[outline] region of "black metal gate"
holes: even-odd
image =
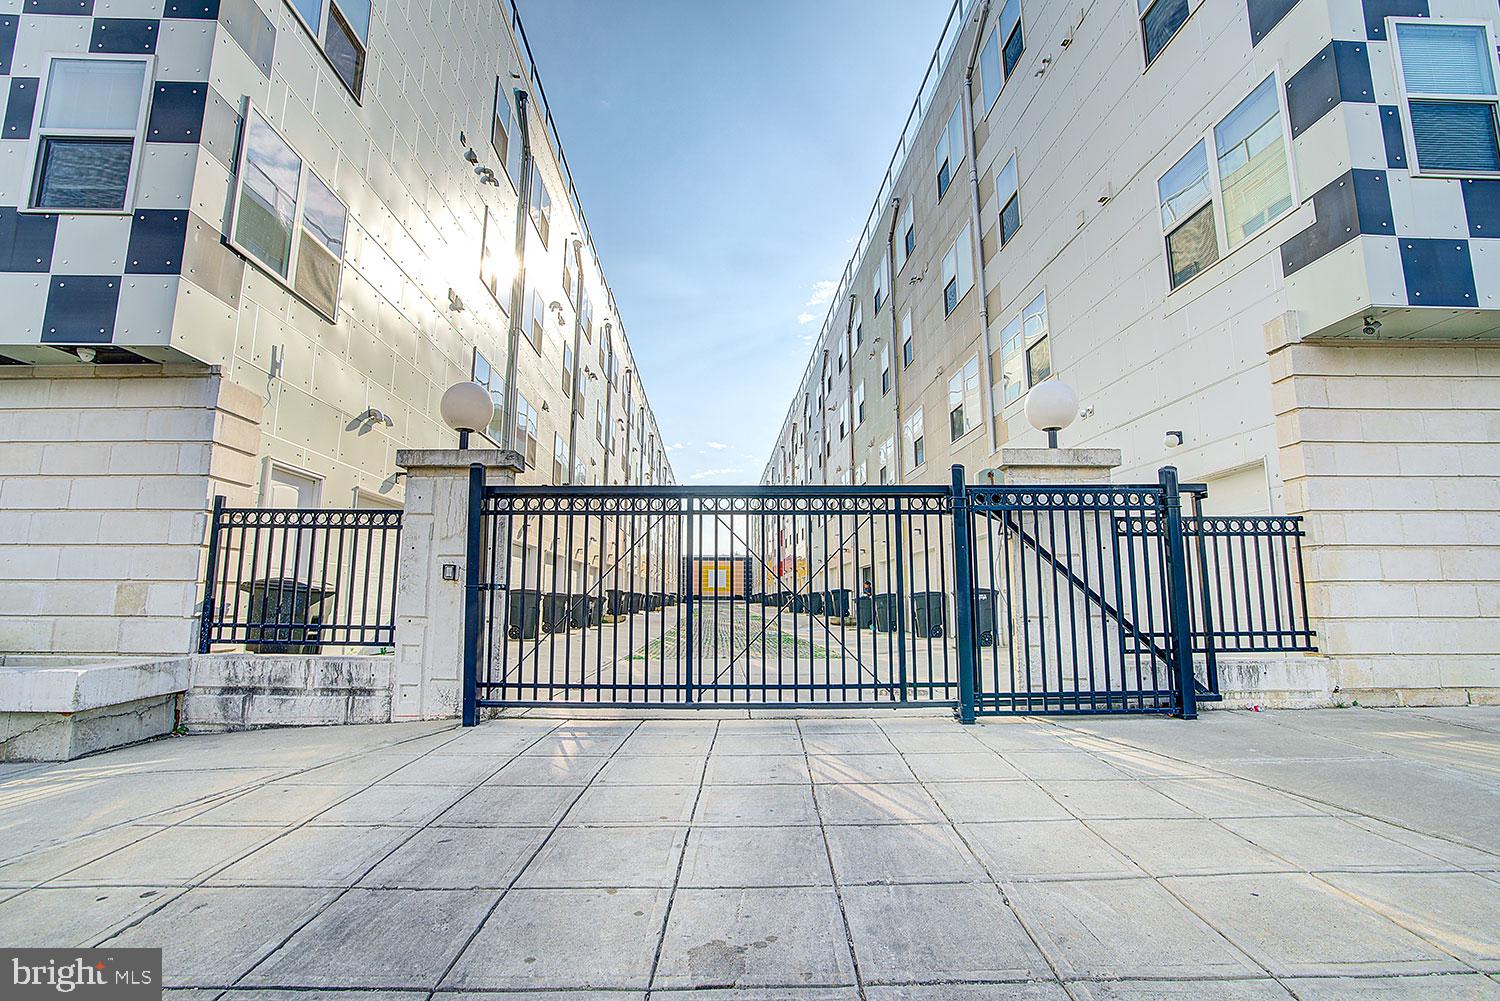
[[[1216,651],[1314,650],[1301,589],[1301,524],[1297,518],[1204,518],[1198,508],[1204,489],[1178,485],[1174,468],[1164,468],[1157,484],[970,487],[957,466],[950,487],[486,487],[480,468],[471,474],[465,654],[465,720],[473,723],[481,706],[952,706],[965,722],[986,713],[1158,713],[1193,717],[1198,700],[1217,698]]]

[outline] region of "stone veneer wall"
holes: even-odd
[[[263,400],[208,369],[153,366],[77,366],[0,369],[0,608],[0,653],[185,654],[195,647],[195,616],[210,504],[214,493],[225,493],[233,504],[253,501]]]
[[[1268,330],[1272,385],[1287,513],[1307,516],[1306,558],[1310,609],[1322,651],[1330,658],[1340,700],[1365,702],[1456,703],[1500,700],[1500,346],[1366,344],[1334,346],[1288,342],[1274,323]]]

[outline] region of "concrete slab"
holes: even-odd
[[[1020,772],[1002,758],[999,754],[989,750],[969,750],[940,753],[907,754],[906,763],[917,779],[926,782],[1009,780],[1024,778]]]
[[[1124,819],[1092,821],[1089,825],[1091,830],[1152,876],[1228,874],[1285,871],[1293,867],[1290,863],[1232,833],[1219,824],[1203,818],[1183,819]]]
[[[1364,908],[1323,881],[1304,874],[1264,874],[1231,876],[1175,877],[1162,881],[1170,891],[1275,976],[1411,974],[1456,971],[1462,964],[1380,915]]]
[[[435,987],[472,934],[499,900],[499,893],[490,891],[392,890],[353,889],[338,898],[244,978],[245,985],[300,987],[369,987],[419,989]]]
[[[412,829],[386,826],[345,826],[327,827],[305,826],[287,831],[254,852],[221,869],[207,881],[213,885],[338,887],[352,886],[373,866],[414,833]]]
[[[849,824],[922,823],[939,823],[945,820],[936,803],[922,785],[914,783],[904,784],[848,784],[815,786],[814,791],[820,816],[825,825]]]
[[[1484,971],[1500,973],[1500,882],[1470,873],[1386,873],[1382,874],[1330,874],[1323,878],[1407,929]]]
[[[717,753],[709,758],[703,782],[709,785],[808,784],[811,780],[806,756],[800,753],[790,754],[725,755]]]
[[[870,886],[845,888],[842,895],[857,961],[864,981],[871,984],[952,981],[1018,981],[1051,977],[1046,963],[1001,897],[997,887],[981,884],[955,884],[939,886]]]
[[[899,782],[906,783],[916,782],[916,778],[900,753],[880,753],[840,755],[809,754],[807,759],[812,781],[821,784],[871,783]]]
[[[41,888],[28,891],[0,902],[0,940],[8,948],[89,947],[129,920],[159,908],[184,891],[178,888],[138,886],[110,887]]]
[[[712,888],[832,885],[833,879],[823,833],[816,826],[795,827],[697,827],[690,832],[678,885],[683,887]]]
[[[1189,981],[1143,981],[1120,983],[1099,983],[1077,982],[1069,985],[1077,1001],[1291,1001],[1292,995],[1273,980],[1248,980],[1214,981],[1193,980]]]
[[[986,874],[950,825],[920,825],[830,826],[825,832],[835,874],[841,885],[909,883],[984,882]]]
[[[756,729],[732,730],[722,728],[713,746],[713,755],[718,756],[761,755],[800,755],[804,751],[800,735],[796,732],[795,725],[790,724],[784,729],[773,731],[761,731],[758,724]]]
[[[310,823],[321,825],[385,825],[420,827],[432,821],[465,795],[466,788],[450,786],[414,786],[377,784],[361,790],[315,817]]]
[[[704,786],[694,817],[695,824],[706,826],[766,826],[817,825],[818,819],[811,786],[793,785],[746,785],[742,786]]]
[[[174,827],[157,829],[152,835],[78,868],[54,880],[55,884],[100,886],[141,885],[187,885],[273,839],[280,830],[256,827]]]
[[[514,758],[484,784],[489,785],[522,786],[587,786],[609,758],[601,755],[574,755],[557,752],[546,755],[522,755]]]
[[[1443,976],[1387,978],[1370,978],[1292,979],[1285,982],[1301,1001],[1497,1001],[1500,997],[1500,983],[1478,974]]]
[[[420,831],[383,857],[359,881],[361,886],[374,888],[501,889],[508,887],[539,848],[548,833],[548,829],[536,827],[432,827]]]
[[[596,786],[583,791],[562,822],[568,825],[621,825],[686,824],[692,816],[698,793],[697,785],[673,786]]]
[[[640,755],[628,754],[623,750],[613,756],[597,775],[594,781],[599,785],[697,785],[702,779],[707,759],[704,755]]]
[[[580,795],[581,789],[569,786],[547,787],[515,787],[486,786],[466,792],[436,818],[435,824],[446,827],[473,826],[513,827],[517,826],[552,827],[573,805]]]
[[[994,879],[1005,881],[1057,879],[1110,878],[1144,875],[1140,869],[1080,821],[1060,821],[960,824],[957,828]]]
[[[541,986],[579,990],[601,988],[645,990],[650,984],[652,964],[671,892],[659,889],[596,890],[556,889],[532,890],[517,889],[506,894],[456,963],[442,986],[464,990],[531,988]]]
[[[1151,879],[1123,879],[1119,880],[1016,883],[1003,886],[1020,919],[1063,979],[1126,979],[1196,977],[1232,979],[1263,971]]]
[[[1071,814],[1040,786],[1029,781],[965,781],[961,782],[928,782],[926,787],[948,819],[957,823],[1038,820],[1062,820],[1073,819]]]
[[[303,821],[319,814],[341,800],[354,794],[356,790],[345,785],[314,785],[279,783],[268,783],[205,810],[196,810],[179,822],[185,826],[210,825],[249,825],[282,827]]]
[[[1337,817],[1293,817],[1232,819],[1220,821],[1227,830],[1305,870],[1383,871],[1436,870],[1454,868],[1452,863],[1382,836]]]
[[[676,892],[653,985],[662,988],[689,988],[713,986],[786,986],[855,984],[853,966],[836,893],[830,888],[681,889]]]
[[[383,785],[448,786],[459,786],[467,788],[480,784],[492,776],[511,760],[511,755],[480,753],[431,753],[415,759],[381,780]],[[455,743],[444,745],[443,751],[456,750],[459,745]]]
[[[1193,817],[1190,810],[1142,782],[1133,780],[1114,781],[1042,780],[1038,784],[1062,806],[1079,819]]]
[[[529,888],[642,887],[672,887],[686,840],[686,829],[681,827],[611,827],[563,827],[553,832],[539,852],[520,875],[516,885]]]

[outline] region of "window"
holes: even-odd
[[[867,463],[861,462],[855,468],[854,484],[861,487],[867,483]]]
[[[1002,248],[1009,242],[1021,225],[1016,155],[1012,155],[1002,169],[996,173],[995,183],[998,202],[1000,206],[999,215],[999,231]]]
[[[881,444],[878,451],[879,471],[879,483],[884,486],[890,482],[890,469],[894,455],[894,443],[893,436],[888,436]]]
[[[1228,248],[1234,249],[1293,206],[1286,144],[1283,137],[1275,76],[1270,76],[1214,128],[1214,142]]]
[[[1194,6],[1193,0],[1137,0],[1146,65],[1150,66],[1187,20]]]
[[[950,379],[948,385],[948,400],[950,419],[950,440],[956,441],[979,425],[980,415],[980,396],[979,359],[977,355],[970,359],[961,371],[955,373]]]
[[[998,25],[991,33],[980,55],[980,74],[985,113],[992,107],[1006,81],[1014,71],[1024,51],[1024,43],[1020,13],[1020,0],[1007,0],[1000,12]]]
[[[849,422],[849,401],[840,401],[837,413],[838,418],[839,438],[842,440],[847,437]],[[831,457],[831,447],[832,441],[830,437],[828,444],[829,444],[829,454]]]
[[[938,138],[935,153],[935,166],[939,201],[946,192],[958,167],[962,162],[965,148],[962,141],[962,110],[960,104],[956,104],[947,123]]]
[[[889,393],[892,383],[890,359],[890,348],[886,347],[881,349],[880,362],[881,386],[881,394],[885,395]]]
[[[900,325],[900,337],[903,368],[911,365],[914,359],[914,349],[912,335],[912,317],[910,309],[903,312]]]
[[[552,482],[559,485],[565,483],[568,470],[568,453],[566,439],[559,433],[554,433],[554,448],[552,478]]]
[[[1170,285],[1175,289],[1209,267],[1287,213],[1296,205],[1277,79],[1274,74],[1266,78],[1158,181],[1160,210],[1167,251]]]
[[[1158,182],[1162,222],[1166,234],[1167,256],[1171,288],[1176,288],[1216,262],[1220,257],[1214,215],[1205,141],[1201,141]]]
[[[855,348],[862,344],[863,336],[862,324],[863,320],[862,315],[862,307],[856,307],[853,315],[852,324],[854,343]]]
[[[573,353],[570,345],[563,344],[562,377],[561,384],[564,392],[571,394],[573,390]]]
[[[593,326],[593,309],[591,301],[585,291],[582,298],[582,328],[583,334],[586,340],[592,340]],[[583,278],[580,276],[580,282]]]
[[[498,444],[503,441],[501,430],[501,415],[506,404],[505,384],[502,371],[493,367],[485,356],[476,350],[473,361],[473,381],[488,388],[494,407],[492,421],[485,433],[490,440]]]
[[[1496,50],[1486,25],[1428,21],[1394,21],[1398,53],[1398,68],[1407,114],[1407,138],[1414,151],[1417,171],[1429,173],[1500,173],[1500,142],[1497,138]]]
[[[1030,387],[1051,375],[1048,316],[1045,292],[1037,295],[1018,316],[1014,317],[1001,332],[1001,391],[998,405],[1002,406],[1017,399]]]
[[[974,284],[972,250],[970,229],[967,224],[944,256],[942,270],[944,311],[945,316],[950,315]]]
[[[525,460],[527,468],[535,468],[538,448],[538,416],[536,411],[523,395],[517,392],[517,408],[515,420],[515,440],[513,448],[525,456]]]
[[[847,338],[842,335],[839,339],[839,345],[837,361],[837,369],[839,373],[843,372],[847,364]],[[832,380],[830,375],[829,384],[830,391],[832,387]]]
[[[288,0],[315,39],[319,39],[324,54],[341,80],[356,98],[360,97],[366,60],[371,11],[370,0]]]
[[[857,430],[865,421],[865,387],[862,381],[855,387],[854,394],[854,426]]]
[[[534,349],[540,352],[545,330],[545,307],[542,295],[538,290],[533,288],[525,300],[525,309],[522,326],[522,331]]]
[[[530,199],[530,217],[544,248],[548,246],[550,237],[551,199],[546,185],[533,159],[532,172],[532,187]]]
[[[509,280],[502,272],[501,262],[507,259],[503,243],[504,237],[503,228],[498,217],[486,205],[482,234],[480,272],[481,281],[503,311],[509,313]]]
[[[491,144],[500,164],[509,176],[510,133],[512,124],[511,95],[503,80],[497,76],[495,96],[492,111]]]
[[[602,400],[596,401],[596,439],[599,444],[603,445],[605,442],[605,431],[607,423],[607,411],[605,402]]]
[[[133,199],[137,139],[143,127],[150,79],[150,61],[142,59],[55,58],[50,60],[37,135],[30,206],[36,208],[70,211],[126,212]]]
[[[891,258],[888,250],[882,254],[877,271],[873,280],[873,290],[874,312],[877,315],[890,294],[889,277]]]
[[[1027,349],[1027,366],[1028,378],[1030,385],[1034,386],[1048,378],[1052,373],[1049,342],[1044,338]]]
[[[906,448],[909,468],[914,470],[925,464],[924,416],[923,410],[919,408],[905,422],[903,426],[903,439]]]
[[[231,245],[269,272],[330,321],[335,320],[348,208],[253,107],[247,104],[231,230]]]
[[[895,246],[896,252],[896,260],[895,269],[898,274],[904,267],[915,248],[914,213],[912,202],[907,200],[897,227],[898,239]]]

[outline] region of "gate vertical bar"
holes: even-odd
[[[1171,651],[1180,705],[1180,716],[1184,719],[1196,719],[1196,697],[1191,637],[1190,600],[1186,570],[1187,566],[1183,532],[1181,499],[1177,469],[1171,465],[1159,469],[1159,480],[1161,487],[1167,563],[1166,593],[1171,633]]]
[[[683,572],[687,580],[685,591],[685,650],[684,671],[685,679],[684,702],[694,702],[694,686],[696,682],[694,666],[695,650],[693,625],[697,570],[694,560],[697,549],[695,536],[697,527],[694,521],[694,511],[693,496],[685,497],[686,555],[683,561]]]
[[[953,553],[955,570],[954,588],[959,684],[959,721],[964,724],[975,723],[975,666],[977,661],[973,623],[973,579],[968,501],[963,466],[955,463],[952,468]]]
[[[482,511],[485,483],[485,470],[483,465],[476,463],[470,465],[467,513],[467,538],[465,562],[466,581],[465,588],[463,656],[463,699],[462,722],[465,727],[475,726],[478,721],[477,687],[480,629],[480,573],[482,538]]]
[[[217,493],[214,498],[210,520],[208,540],[209,544],[204,575],[205,583],[204,595],[200,615],[200,630],[198,652],[207,654],[210,650],[215,610],[214,595],[218,570],[218,555],[221,520],[225,504],[225,497]]]

